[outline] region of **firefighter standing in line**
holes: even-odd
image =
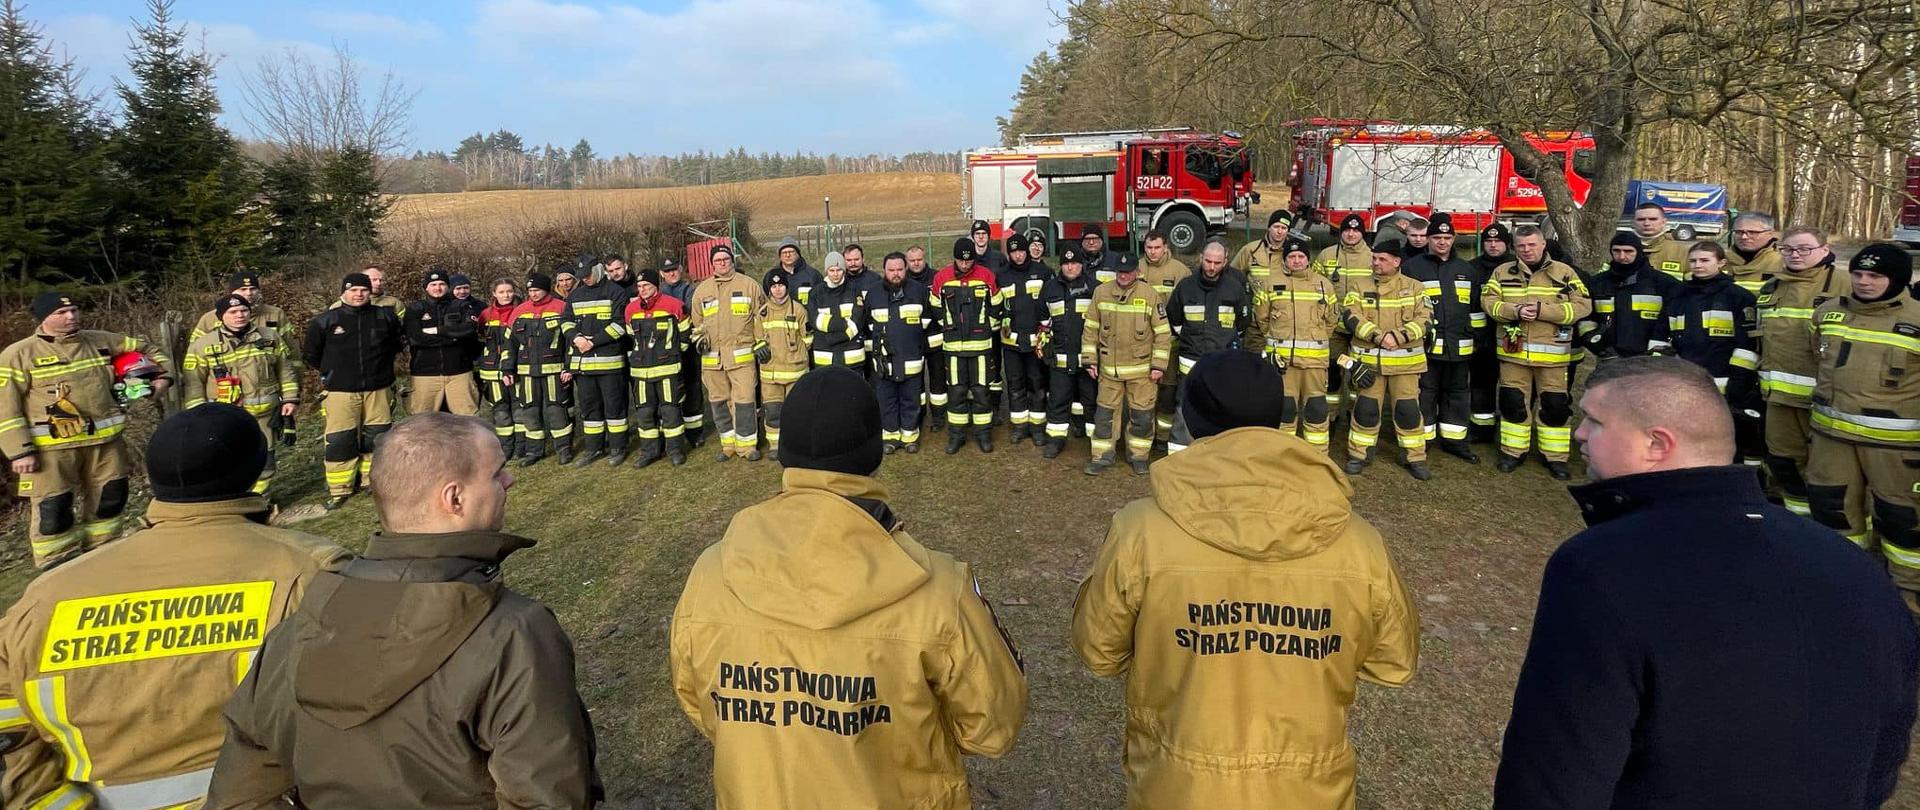
[[[936,274],[932,295],[943,330],[943,348],[947,359],[946,381],[949,393],[947,416],[949,436],[946,454],[956,454],[964,445],[970,430],[981,452],[992,453],[991,430],[992,408],[988,395],[998,317],[996,302],[999,298],[992,271],[976,262],[975,241],[962,237],[953,244],[953,263]]]
[[[1352,351],[1357,361],[1375,372],[1370,380],[1356,374],[1345,473],[1357,476],[1371,460],[1383,422],[1390,418],[1400,447],[1405,451],[1408,473],[1417,480],[1426,481],[1432,476],[1426,461],[1426,441],[1420,406],[1420,380],[1427,368],[1425,340],[1431,326],[1432,310],[1421,282],[1400,273],[1404,244],[1390,240],[1373,246],[1374,273],[1365,279],[1348,280],[1342,300],[1343,322],[1352,337]]]
[[[1098,382],[1086,372],[1080,351],[1083,340],[1085,321],[1096,285],[1084,268],[1081,250],[1069,244],[1060,253],[1060,271],[1043,287],[1043,297],[1049,311],[1042,351],[1049,366],[1048,397],[1043,458],[1056,458],[1064,448],[1068,438],[1085,439],[1092,433],[1091,420],[1096,408]]]
[[[1632,217],[1634,232],[1640,239],[1649,263],[1656,269],[1671,276],[1676,280],[1682,280],[1687,276],[1686,265],[1687,244],[1674,239],[1668,231],[1668,222],[1664,207],[1657,203],[1644,202],[1635,207]]]
[[[1074,600],[1071,641],[1074,652],[1096,676],[1126,675],[1125,771],[1132,808],[1352,808],[1355,764],[1346,721],[1360,680],[1393,688],[1410,682],[1418,664],[1420,625],[1415,607],[1378,532],[1352,510],[1353,487],[1324,454],[1277,429],[1285,397],[1279,372],[1248,352],[1220,352],[1202,358],[1188,381],[1181,414],[1198,439],[1190,449],[1153,465],[1151,495],[1120,508]]]
[[[132,808],[199,807],[225,732],[221,714],[237,680],[249,670],[265,632],[294,610],[317,573],[342,568],[351,555],[322,538],[266,526],[269,503],[248,489],[265,468],[269,446],[250,415],[233,405],[214,403],[177,413],[159,424],[144,455],[154,499],[147,507],[144,527],[127,538],[33,580],[0,622],[0,751],[4,751],[6,806],[22,808]],[[225,606],[226,616],[210,610],[196,618],[169,622],[156,607],[200,603]],[[109,623],[74,619],[132,605]],[[249,628],[241,638],[213,632],[235,624]]]
[[[1469,432],[1471,442],[1498,446],[1498,426],[1497,397],[1500,363],[1498,357],[1495,325],[1489,320],[1488,328],[1479,335],[1470,368],[1471,390],[1470,402],[1472,425]],[[1510,229],[1495,221],[1479,233],[1479,250],[1472,262],[1484,284],[1498,267],[1512,260]]]
[[[1192,269],[1173,257],[1165,234],[1157,229],[1146,231],[1142,239],[1143,252],[1140,263],[1141,278],[1160,293],[1163,300],[1170,301],[1177,285],[1194,274]],[[1171,452],[1170,442],[1176,417],[1178,374],[1168,374],[1156,391],[1155,441]],[[1172,350],[1179,357],[1179,332],[1176,328]],[[1173,315],[1170,304],[1169,315]]]
[[[1030,258],[1027,236],[1018,233],[1007,236],[1007,267],[996,274],[1000,310],[1003,314],[999,329],[1000,365],[1009,412],[1010,444],[1017,445],[1029,437],[1037,448],[1044,442],[1048,379],[1046,361],[1037,350],[1042,346],[1042,335],[1048,316],[1043,290],[1053,271],[1043,263]]]
[[[1285,261],[1283,253],[1289,243],[1289,235],[1293,219],[1292,213],[1282,208],[1274,210],[1269,216],[1266,229],[1261,239],[1248,242],[1236,252],[1230,262],[1231,266],[1244,271],[1255,293],[1270,288],[1274,272],[1284,266]]]
[[[514,309],[505,367],[511,369],[509,383],[515,387],[516,418],[521,448],[519,466],[526,467],[538,463],[545,455],[550,441],[560,465],[572,462],[572,425],[568,414],[573,376],[569,366],[569,348],[561,330],[568,314],[565,302],[555,294],[553,277],[534,272],[527,282],[528,298]]]
[[[1224,243],[1209,241],[1202,251],[1200,268],[1176,285],[1165,305],[1176,362],[1171,373],[1162,378],[1159,392],[1163,400],[1171,399],[1176,410],[1186,376],[1201,357],[1216,351],[1247,348],[1242,338],[1253,325],[1253,301],[1247,278],[1227,263],[1228,253]],[[1193,441],[1190,432],[1177,412],[1173,416],[1167,448],[1169,454],[1183,450]],[[1169,376],[1174,379],[1171,385],[1164,384]]]
[[[510,279],[501,278],[493,281],[490,288],[491,299],[478,315],[481,340],[481,352],[476,365],[483,400],[489,411],[491,423],[508,459],[518,458],[518,434],[524,430],[516,425],[514,409],[513,365],[509,362],[514,312],[523,299],[518,284]]]
[[[862,374],[866,372],[867,357],[865,334],[863,293],[849,280],[847,264],[842,254],[836,251],[828,253],[823,262],[825,282],[813,290],[806,306],[809,328],[810,366],[816,368],[831,365],[844,366]]]
[[[800,252],[798,240],[793,237],[786,237],[780,242],[776,252],[778,263],[776,269],[785,273],[788,279],[788,293],[804,308],[810,301],[812,289],[824,285],[825,279],[821,272],[811,266]]]
[[[554,288],[551,292],[555,297],[564,302],[579,283],[578,271],[571,265],[562,265],[556,268],[553,274]]]
[[[706,437],[705,424],[706,401],[702,385],[702,368],[699,350],[690,341],[682,362],[682,399],[680,408],[689,447],[699,447]],[[660,286],[661,292],[680,301],[691,317],[694,286],[687,280],[684,268],[676,258],[668,257],[661,262],[659,269],[661,280]]]
[[[1689,252],[1689,278],[1666,298],[1662,314],[1667,322],[1667,345],[1655,348],[1657,353],[1675,355],[1706,369],[1727,402],[1734,422],[1738,461],[1757,470],[1763,463],[1765,444],[1761,422],[1763,402],[1759,391],[1756,298],[1725,272],[1725,250],[1716,242],[1700,241]]]
[[[1498,406],[1500,413],[1500,472],[1517,470],[1538,436],[1538,446],[1551,476],[1558,481],[1571,479],[1566,463],[1571,449],[1571,403],[1567,384],[1576,324],[1591,312],[1591,299],[1573,269],[1548,257],[1545,237],[1536,226],[1522,226],[1514,232],[1515,260],[1501,265],[1481,290],[1482,306],[1495,323],[1500,379]]]
[[[829,366],[806,373],[790,392],[789,437],[781,446],[782,492],[735,515],[723,536],[695,562],[673,615],[670,644],[672,679],[680,710],[713,745],[713,780],[716,808],[908,808],[963,810],[972,806],[963,754],[999,757],[1011,750],[1026,713],[1028,692],[1019,658],[967,565],[915,542],[891,508],[888,490],[873,476],[883,462],[881,417],[872,390],[859,374]]]
[[[584,260],[592,263],[584,270],[587,279],[567,295],[568,318],[562,323],[562,335],[568,340],[575,378],[572,384],[584,445],[575,466],[584,468],[605,455],[610,466],[619,466],[626,461],[629,437],[629,382],[626,361],[628,342],[623,317],[630,299],[626,290],[607,276],[605,266],[586,256]]]
[[[479,396],[473,373],[473,344],[478,343],[478,326],[468,306],[450,295],[448,274],[434,267],[426,275],[426,298],[410,303],[403,311],[401,320],[410,350],[411,391],[407,407],[409,413],[422,413],[440,410],[443,403],[449,412],[464,415],[476,415],[479,411]]]
[[[1315,259],[1315,268],[1334,282],[1336,291],[1344,297],[1347,281],[1371,278],[1372,272],[1371,251],[1365,241],[1364,222],[1358,214],[1350,214],[1342,219],[1338,235],[1338,243],[1322,249]],[[1342,411],[1342,402],[1350,399],[1351,387],[1342,385],[1341,368],[1337,364],[1329,366],[1326,398],[1331,412],[1337,417]],[[1343,326],[1335,334],[1332,351],[1334,357],[1345,355],[1352,339]]]
[[[1427,370],[1420,379],[1420,405],[1428,442],[1437,441],[1441,451],[1474,465],[1480,460],[1468,444],[1471,421],[1471,363],[1489,323],[1480,303],[1480,290],[1487,276],[1454,252],[1455,234],[1449,213],[1439,212],[1427,223],[1428,241],[1426,252],[1404,262],[1403,273],[1421,283],[1432,311],[1432,329],[1427,348]]]
[[[735,456],[754,462],[760,459],[758,419],[756,409],[755,313],[763,299],[760,285],[734,269],[734,257],[730,248],[717,244],[709,250],[714,274],[696,286],[691,315],[694,339],[701,352],[703,386],[721,443],[718,459],[723,462]]]
[[[880,406],[883,450],[887,455],[902,449],[911,455],[918,452],[920,413],[927,346],[941,344],[943,337],[928,288],[906,277],[906,257],[897,252],[884,257],[880,290],[865,297],[863,320],[869,324],[869,354],[873,361],[872,383]]]
[[[1910,373],[1920,350],[1920,304],[1911,294],[1912,266],[1904,247],[1876,242],[1856,253],[1850,264],[1851,292],[1816,307],[1807,341],[1820,359],[1812,398],[1812,432],[1806,478],[1812,517],[1870,551],[1878,550],[1910,610],[1920,616],[1920,491],[1920,373]]]
[[[1085,269],[1090,272],[1097,284],[1104,284],[1113,281],[1117,273],[1117,269],[1125,253],[1106,250],[1105,235],[1102,225],[1096,224],[1088,224],[1082,228],[1080,243]]]
[[[1085,323],[1080,359],[1090,377],[1098,381],[1097,403],[1091,447],[1092,459],[1083,471],[1088,475],[1099,475],[1114,463],[1124,416],[1128,460],[1135,475],[1146,475],[1153,441],[1153,412],[1157,384],[1165,376],[1170,360],[1171,335],[1165,304],[1155,289],[1139,282],[1137,261],[1130,255],[1121,255],[1114,280],[1097,286]]]
[[[324,418],[323,461],[328,494],[326,509],[337,509],[366,481],[371,471],[371,455],[377,439],[392,425],[392,390],[395,378],[394,361],[406,342],[402,325],[392,309],[372,302],[371,281],[366,273],[350,273],[343,279],[341,296],[334,306],[309,321],[302,349],[304,362],[319,373],[323,392],[321,406]]]
[[[484,420],[429,412],[412,416],[396,427],[376,451],[374,500],[381,527],[366,543],[366,553],[340,570],[316,575],[296,610],[270,634],[245,672],[224,711],[227,728],[207,794],[205,810],[452,807],[592,808],[605,798],[595,768],[592,724],[575,685],[574,653],[566,632],[548,608],[500,583],[505,558],[535,541],[502,532],[513,477]]]
[[[1341,318],[1340,301],[1333,281],[1314,270],[1306,240],[1293,239],[1281,249],[1281,273],[1269,274],[1266,284],[1255,292],[1253,329],[1248,341],[1262,347],[1270,361],[1284,372],[1280,428],[1289,435],[1297,435],[1324,453],[1330,445],[1330,413],[1326,396],[1327,368],[1331,365],[1330,344]]]
[[[266,327],[283,338],[288,337],[287,330],[292,325],[281,308],[265,301],[258,272],[242,270],[231,274],[228,279],[229,293],[248,299],[254,327]],[[221,327],[222,319],[216,311],[209,310],[198,319],[189,332],[188,342],[196,341],[204,335]]]
[[[1757,295],[1764,284],[1784,269],[1784,262],[1777,248],[1776,224],[1772,216],[1765,212],[1743,212],[1734,219],[1732,225],[1733,241],[1727,257],[1727,273],[1743,288]]]
[[[29,307],[38,325],[34,333],[0,351],[0,447],[18,480],[17,495],[28,499],[29,540],[35,568],[45,569],[112,540],[120,528],[129,493],[127,452],[120,436],[127,422],[126,405],[117,389],[116,366],[121,357],[143,353],[160,375],[150,383],[155,394],[163,393],[172,382],[164,374],[167,356],[138,338],[112,332],[80,329],[81,311],[71,296],[45,291],[34,297]],[[137,391],[136,381],[124,381]]]
[[[253,325],[248,298],[232,293],[217,300],[214,309],[221,319],[221,326],[191,343],[182,360],[183,407],[189,409],[212,402],[238,406],[255,419],[266,443],[265,463],[251,491],[258,496],[267,492],[276,465],[274,447],[280,421],[293,416],[299,404],[299,375],[289,361],[285,344],[274,330]]]
[[[608,280],[618,286],[629,295],[629,301],[636,292],[637,279],[634,275],[632,269],[626,262],[623,256],[617,253],[610,253],[602,258],[601,263],[606,269],[606,275]]]
[[[1811,424],[1811,401],[1821,358],[1805,337],[1818,326],[1811,320],[1816,309],[1851,292],[1849,273],[1837,270],[1823,230],[1797,226],[1786,231],[1779,245],[1784,267],[1762,287],[1757,299],[1761,354],[1759,376],[1766,407],[1764,419],[1768,470],[1780,489],[1784,506],[1800,515],[1810,514],[1806,481]]]
[[[925,369],[922,401],[928,427],[932,431],[945,430],[946,423],[945,410],[948,399],[945,352],[941,346],[929,346],[925,358]],[[932,295],[934,278],[938,271],[927,259],[927,251],[923,246],[915,245],[906,250],[908,279],[925,285]]]
[[[1648,354],[1652,346],[1668,342],[1666,321],[1660,316],[1666,300],[1680,284],[1650,266],[1637,236],[1628,232],[1615,232],[1610,245],[1611,261],[1603,271],[1595,275],[1589,291],[1594,310],[1594,319],[1582,323],[1594,325],[1582,338],[1586,347],[1601,357],[1630,357]]]
[[[864,262],[864,248],[856,243],[849,243],[841,252],[846,264],[846,283],[853,288],[858,296],[869,296],[875,294],[884,285],[879,271],[867,267]]]
[[[645,268],[635,280],[634,295],[623,311],[622,323],[632,345],[627,364],[633,385],[632,418],[641,449],[632,466],[640,470],[666,456],[674,467],[686,463],[685,426],[679,410],[682,398],[680,388],[681,368],[692,324],[681,301],[660,291],[659,271]],[[770,407],[770,442],[774,435]]]
[[[768,452],[776,457],[781,439],[784,404],[787,391],[809,368],[808,316],[805,306],[790,295],[791,278],[785,270],[776,268],[767,273],[763,280],[764,299],[756,309],[753,324],[755,357],[758,367],[760,398],[765,411]]]

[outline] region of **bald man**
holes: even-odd
[[[1878,808],[1892,794],[1913,726],[1920,639],[1901,599],[1877,562],[1831,530],[1767,502],[1752,469],[1734,464],[1734,423],[1712,378],[1700,367],[1673,357],[1634,357],[1605,361],[1592,374],[1580,403],[1584,418],[1576,433],[1595,482],[1571,488],[1590,527],[1558,548],[1545,569],[1529,650],[1517,686],[1496,783],[1495,808]]]

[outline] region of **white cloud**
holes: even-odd
[[[984,34],[982,42],[1021,56],[1023,60],[1052,47],[1064,36],[1065,30],[1059,19],[1066,6],[1065,0],[918,0],[918,5],[925,13],[953,24],[977,35]]]
[[[442,36],[441,30],[430,22],[412,21],[390,15],[357,11],[322,10],[306,13],[306,19],[317,27],[350,37],[357,36],[403,40],[439,40]]]

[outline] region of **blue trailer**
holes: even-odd
[[[1619,224],[1623,230],[1632,227],[1632,212],[1635,207],[1647,202],[1657,203],[1664,208],[1674,237],[1681,241],[1719,235],[1727,229],[1728,212],[1726,187],[1722,185],[1643,180],[1630,180]]]

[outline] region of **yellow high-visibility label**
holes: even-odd
[[[271,580],[133,592],[61,601],[54,607],[38,667],[43,673],[127,662],[257,647],[264,637],[275,585]]]

